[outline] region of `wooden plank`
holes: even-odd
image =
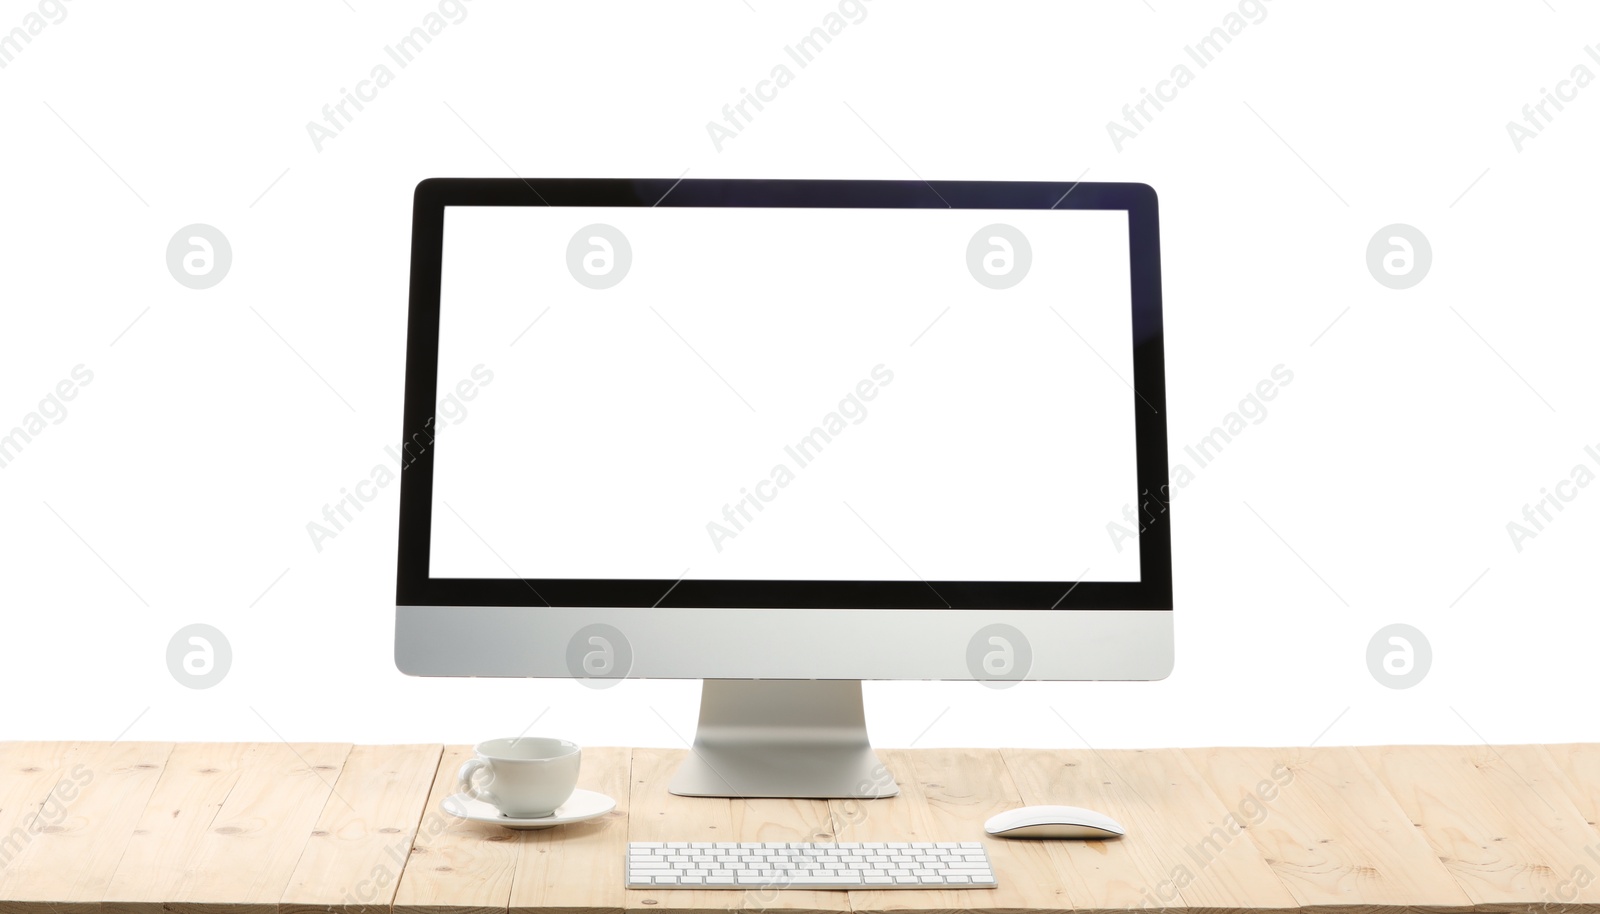
[[[170,743],[79,743],[67,754],[67,775],[58,782],[30,825],[35,837],[0,870],[0,914],[20,914],[47,910],[61,914],[96,909],[128,844],[140,814],[152,792],[174,745]]]
[[[152,794],[139,815],[127,845],[103,895],[107,907],[131,914],[159,914],[165,903],[177,897],[192,866],[194,852],[250,758],[254,744],[230,743],[178,743],[168,758]]]
[[[34,828],[38,814],[50,797],[58,791],[74,791],[78,780],[70,778],[68,761],[74,746],[72,742],[0,743],[0,871],[31,844],[36,834]]]
[[[1062,910],[1071,907],[1071,889],[1064,885],[1048,844],[991,838],[983,832],[982,823],[995,813],[1022,805],[1020,793],[998,749],[932,749],[928,750],[878,750],[879,758],[894,775],[901,792],[897,797],[879,800],[832,800],[837,829],[842,841],[980,841],[986,845],[999,884],[997,888],[969,889],[938,889],[854,890],[849,893],[852,907],[857,912]]]
[[[1301,907],[1334,914],[1370,914],[1375,911],[1462,914],[1473,909],[1469,899],[1359,753],[1351,748],[1293,749],[1192,749],[1186,752],[1228,809],[1266,808],[1266,815],[1245,830]],[[1279,784],[1275,798],[1266,802],[1263,785]]]
[[[1541,912],[1600,912],[1600,883],[1581,876],[1593,862],[1585,850],[1600,846],[1600,833],[1588,824],[1565,790],[1565,778],[1543,747],[1457,747],[1415,746],[1368,748],[1361,752],[1479,911],[1522,911],[1537,901]]]
[[[210,824],[189,849],[191,862],[166,910],[202,914],[273,914],[326,803],[339,803],[332,790],[352,747],[348,744],[261,744],[252,746],[240,774]]]
[[[1129,750],[1086,752],[1051,750],[1004,750],[1004,755],[1026,805],[1071,805],[1089,808],[1115,818],[1129,832],[1124,838],[1099,842],[1050,842],[1051,858],[1060,871],[1073,871],[1087,891],[1072,899],[1075,909],[1092,911],[1161,908],[1220,914],[1245,908],[1278,914],[1299,910],[1299,905],[1243,831],[1256,815],[1254,806],[1230,810],[1205,782],[1186,755],[1178,750]]]
[[[1600,744],[1563,744],[1543,747],[1563,778],[1559,784],[1589,825],[1600,827]],[[1600,872],[1600,847],[1588,852],[1590,872]]]
[[[1542,747],[1561,776],[1558,783],[1568,799],[1591,828],[1600,830],[1600,744],[1565,744]],[[1583,871],[1568,874],[1572,883],[1578,882],[1580,877],[1593,881],[1600,872],[1600,844],[1590,843],[1584,847],[1585,862]]]
[[[629,825],[629,841],[793,842],[834,840],[828,801],[775,799],[721,799],[672,796],[666,788],[687,750],[635,749],[633,754]],[[635,911],[716,912],[756,909],[796,912],[838,912],[851,910],[847,893],[809,890],[765,890],[758,887],[749,891],[727,890],[626,890],[625,906]]]
[[[510,911],[541,911],[553,914],[610,914],[622,911],[625,904],[625,863],[629,818],[632,750],[624,748],[584,748],[578,788],[608,795],[617,801],[617,809],[596,820],[545,830],[518,833],[516,870],[510,900]]]
[[[307,914],[337,910],[387,909],[392,902],[437,773],[443,746],[436,745],[354,746],[334,787],[337,796],[325,804],[279,904],[282,914]]]
[[[457,791],[457,769],[475,753],[469,746],[451,746],[444,749],[406,868],[402,872],[394,900],[396,914],[490,914],[507,911],[518,855],[512,831],[451,816],[441,810],[442,801]]]

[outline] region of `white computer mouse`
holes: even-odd
[[[1112,818],[1091,810],[1069,806],[1034,806],[1014,809],[993,816],[985,824],[985,830],[990,835],[1009,838],[1107,839],[1125,836],[1125,829]]]

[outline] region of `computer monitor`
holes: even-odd
[[[401,496],[395,656],[400,671],[421,676],[578,677],[600,686],[623,678],[704,678],[696,745],[669,789],[682,795],[871,798],[897,791],[866,740],[860,680],[1143,680],[1164,678],[1173,663],[1172,594],[1157,207],[1154,191],[1140,184],[911,181],[428,179],[415,189]]]

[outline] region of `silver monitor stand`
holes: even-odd
[[[878,798],[896,796],[899,791],[892,775],[879,761],[867,738],[860,680],[736,680],[708,679],[703,682],[698,726],[693,749],[668,786],[670,793],[683,796],[754,798]]]

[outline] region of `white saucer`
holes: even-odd
[[[616,802],[606,795],[578,788],[551,816],[531,819],[507,817],[492,805],[463,793],[454,794],[441,801],[441,808],[450,815],[476,822],[493,824],[512,829],[533,830],[580,822],[603,816],[615,808]]]

